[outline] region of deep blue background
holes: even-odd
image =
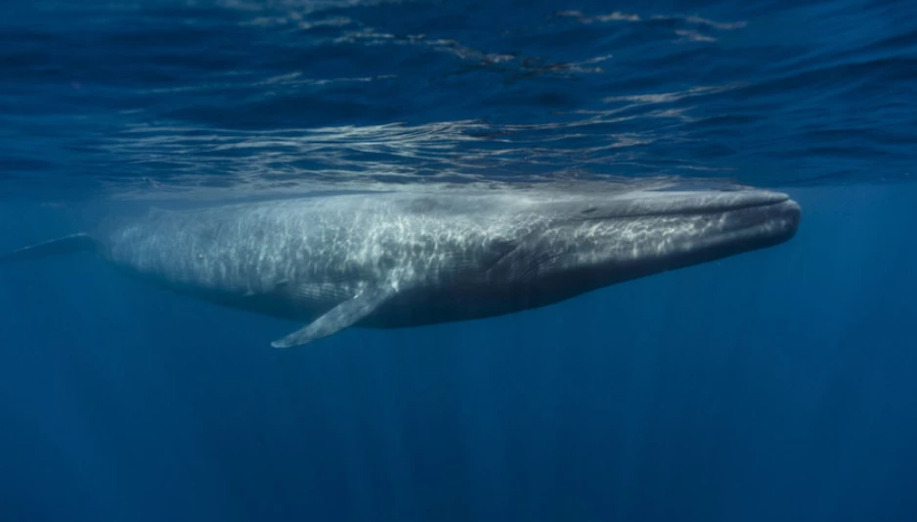
[[[325,186],[348,188],[415,183],[692,177],[732,180],[789,191],[805,211],[798,236],[782,246],[608,288],[558,305],[502,318],[397,331],[349,330],[314,345],[278,352],[267,344],[298,325],[197,303],[125,278],[87,254],[0,269],[0,520],[593,520],[804,521],[917,520],[917,241],[917,187],[912,183],[917,145],[917,27],[911,2],[633,2],[253,2],[244,0],[103,2],[5,0],[0,32],[0,251],[80,230],[114,201],[120,206],[295,192]]]

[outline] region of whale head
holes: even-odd
[[[705,191],[640,191],[607,195],[582,195],[552,202],[554,218],[549,225],[529,237],[501,263],[504,274],[517,280],[536,294],[547,296],[553,301],[607,285],[771,246],[787,241],[795,234],[800,218],[800,207],[785,194],[763,190]]]

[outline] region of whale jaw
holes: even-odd
[[[529,239],[502,262],[502,275],[515,281],[517,287],[523,288],[530,307],[553,303],[598,288],[666,271],[711,261],[783,243],[793,237],[798,227],[801,213],[799,205],[784,194],[762,191],[704,192],[655,193],[642,198],[632,196],[610,201],[603,206],[590,203],[589,212],[571,216]]]

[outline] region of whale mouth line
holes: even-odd
[[[722,213],[723,219],[728,220],[729,225],[724,228],[721,239],[738,235],[756,238],[766,244],[785,241],[794,235],[798,226],[801,215],[801,209],[795,201],[788,198],[782,202],[751,205],[731,209]]]
[[[777,220],[798,216],[800,209],[798,204],[787,197],[785,200],[777,202],[770,202],[744,205],[732,207],[718,211],[710,212],[698,212],[693,215],[720,214],[724,216],[745,215],[756,215],[768,218],[768,221]],[[683,215],[692,215],[690,212]]]
[[[756,210],[762,210],[780,207],[785,205],[790,200],[788,196],[778,201],[759,201],[740,204],[702,207],[687,209],[676,209],[671,211],[653,212],[648,212],[643,216],[656,216],[673,215],[690,216],[720,214],[725,214],[733,212],[744,212]]]
[[[581,221],[597,221],[613,219],[628,219],[670,216],[697,217],[696,216],[724,215],[736,212],[746,212],[758,210],[767,211],[784,206],[788,209],[798,208],[797,204],[791,200],[789,196],[782,194],[772,194],[770,198],[763,200],[757,199],[749,201],[719,202],[715,204],[698,204],[691,206],[687,205],[656,208],[644,208],[626,209],[622,211],[609,213],[594,212],[594,209],[589,209],[580,216]]]

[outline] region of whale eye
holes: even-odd
[[[586,209],[585,209],[580,213],[584,214],[590,214],[595,212],[598,210],[597,207],[590,207]]]

